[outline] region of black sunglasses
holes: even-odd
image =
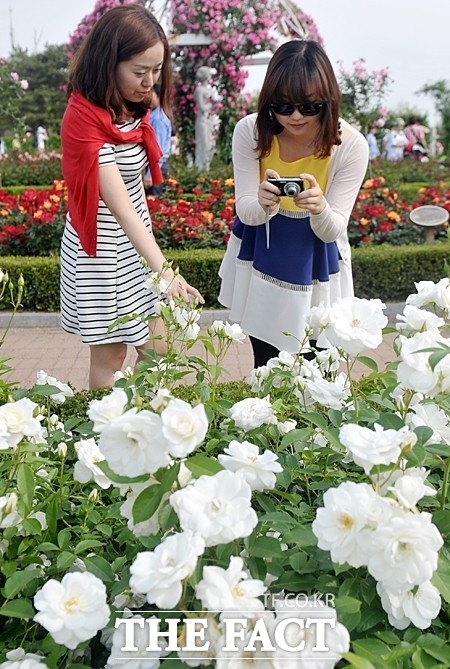
[[[289,116],[293,114],[296,109],[304,116],[315,116],[321,112],[326,103],[324,102],[307,102],[305,103],[300,103],[296,104],[288,103],[273,103],[270,105],[272,110],[277,114],[285,116]]]

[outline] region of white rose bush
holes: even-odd
[[[133,369],[117,375],[114,389],[79,393],[41,369],[33,388],[26,390],[0,380],[0,669],[75,669],[216,667],[220,669],[324,669],[347,666],[362,669],[450,667],[450,416],[450,347],[448,336],[450,289],[448,280],[417,283],[394,327],[389,327],[381,300],[345,299],[331,308],[320,305],[310,311],[303,351],[310,336],[328,345],[312,359],[283,352],[243,380],[227,383],[223,361],[230,344],[239,345],[245,337],[238,325],[216,320],[205,332],[199,329],[197,304],[178,304],[164,299],[163,284],[154,276],[151,284],[162,287],[158,312],[166,324],[168,351],[163,357],[151,354]],[[381,371],[370,355],[390,331],[397,358]],[[195,340],[205,348],[203,357],[189,353]]]

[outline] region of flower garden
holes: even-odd
[[[62,381],[41,372],[34,387],[27,391],[3,382],[0,412],[0,571],[0,656],[3,669],[177,668],[203,666],[232,669],[254,666],[269,669],[352,667],[370,668],[450,667],[449,454],[450,349],[447,337],[450,312],[450,280],[420,282],[390,329],[380,300],[344,299],[331,308],[312,308],[307,324],[312,334],[324,333],[331,346],[311,361],[284,352],[241,382],[222,384],[223,360],[228,348],[246,338],[238,326],[217,320],[201,334],[197,305],[160,302],[159,313],[166,325],[168,352],[164,359],[152,358],[118,374],[113,390],[76,394]],[[380,371],[371,356],[388,330],[394,331],[397,360]],[[197,339],[206,351],[202,359],[189,353]],[[161,279],[150,275],[148,287],[160,291]],[[368,374],[356,379],[355,363],[364,364]],[[1,277],[4,293],[9,279]]]
[[[162,248],[223,248],[228,240],[234,217],[233,178],[215,178],[192,171],[191,175],[168,179],[163,199],[147,197],[156,238]],[[409,214],[414,208],[426,204],[438,205],[450,211],[450,189],[444,181],[438,181],[435,187],[418,187],[407,202],[401,198],[395,188],[388,186],[384,177],[380,176],[365,180],[350,218],[349,229],[350,242],[354,247],[387,243],[391,245],[422,243],[423,231],[409,221]],[[63,181],[54,178],[52,187],[40,189],[22,189],[14,196],[7,190],[0,190],[0,256],[14,255],[35,256],[58,254],[65,219],[66,191]],[[440,238],[447,238],[447,228],[443,226],[439,233]],[[29,160],[24,155],[24,164],[29,165]]]

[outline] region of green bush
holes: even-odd
[[[20,186],[28,188],[36,186],[49,186],[53,181],[62,179],[61,158],[60,154],[55,153],[37,154],[30,154],[26,153],[24,154],[3,156],[0,160],[0,187],[3,188],[16,186]]]
[[[384,245],[361,249],[354,249],[352,253],[355,294],[361,298],[379,298],[385,301],[401,301],[415,291],[414,282],[428,280],[437,282],[448,273],[447,268],[450,260],[450,242],[437,242],[431,245],[423,244],[415,246],[392,246]]]
[[[362,298],[379,298],[386,302],[402,301],[415,290],[414,282],[424,280],[437,281],[447,274],[447,268],[450,263],[450,241],[428,244],[392,247],[385,245],[354,249],[352,253],[355,294]],[[25,283],[22,305],[24,310],[54,312],[59,310],[59,257],[2,257],[0,263],[0,268],[8,273],[15,283],[22,272]],[[199,250],[169,250],[166,255],[189,281],[198,288],[205,298],[206,308],[217,308],[221,306],[217,300],[220,287],[219,268],[224,252],[220,249],[203,249]]]

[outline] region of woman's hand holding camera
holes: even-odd
[[[278,172],[268,169],[265,173],[263,182],[259,184],[258,193],[258,201],[260,205],[265,211],[268,206],[271,214],[278,208],[280,201],[279,189],[275,186],[267,181],[268,178],[279,178]]]
[[[295,196],[293,199],[297,207],[304,209],[315,215],[322,213],[326,205],[326,200],[318,183],[314,176],[309,174],[304,173],[299,176],[309,183],[309,187]]]

